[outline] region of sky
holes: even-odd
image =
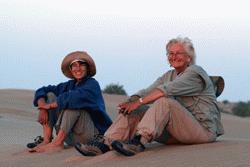
[[[33,0],[0,0],[0,77],[0,89],[13,88],[34,90],[42,86],[50,84],[54,85],[69,80],[60,72],[61,61],[68,53],[79,50],[87,51],[95,61],[97,68],[97,73],[95,77],[99,82],[102,88],[111,83],[122,84],[129,96],[139,90],[148,86],[165,72],[171,69],[167,63],[165,45],[171,39],[179,36],[184,37],[189,37],[192,41],[196,50],[197,58],[197,64],[203,67],[209,75],[221,75],[225,81],[225,90],[218,100],[241,101],[250,101],[250,13],[247,1],[241,0],[233,1],[219,0],[201,1],[195,0],[183,1],[177,0],[173,1],[163,0],[128,0],[124,1],[114,0],[99,1],[95,0],[88,1],[82,0],[45,0],[41,1]]]

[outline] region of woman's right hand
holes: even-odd
[[[48,124],[48,111],[44,109],[39,109],[38,122],[43,125]]]

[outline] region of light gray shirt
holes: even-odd
[[[217,104],[214,87],[212,82],[207,73],[199,66],[195,65],[191,65],[183,72],[177,75],[177,72],[174,70],[170,70],[160,77],[151,85],[147,88],[143,89],[135,94],[143,97],[154,89],[159,89],[164,93],[166,97],[175,99],[189,111],[191,112],[194,117],[198,120],[201,125],[210,131],[218,136],[223,134],[224,132],[221,120],[220,110]]]

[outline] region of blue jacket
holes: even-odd
[[[45,86],[38,89],[35,93],[34,101],[33,102],[34,106],[38,106],[37,100],[42,97],[47,98],[47,93],[49,92],[53,92],[57,97],[58,110],[71,109],[75,110],[79,110],[83,109],[89,111],[89,113],[93,121],[95,126],[99,131],[100,134],[104,134],[107,129],[112,123],[112,122],[105,109],[105,105],[99,84],[94,78],[89,77],[85,77],[80,83],[76,85],[76,80],[70,80],[66,82],[62,83],[59,84],[55,86],[53,85]]]

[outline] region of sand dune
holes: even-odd
[[[217,142],[208,144],[192,145],[162,145],[158,143],[147,144],[147,150],[133,157],[124,157],[113,151],[107,153],[96,157],[86,157],[82,156],[72,148],[62,150],[62,151],[47,153],[38,153],[32,154],[27,152],[25,144],[31,141],[36,136],[40,134],[41,129],[40,125],[36,123],[37,111],[32,105],[33,91],[25,90],[0,90],[0,167],[24,167],[65,166],[75,167],[90,166],[94,167],[96,166],[113,167],[117,166],[121,167],[130,166],[160,167],[164,166],[179,167],[188,167],[192,166],[199,167],[209,167],[214,166],[218,167],[222,166],[237,167],[246,167],[250,166],[250,118],[241,118],[226,114],[222,114],[222,118],[226,133],[221,137],[219,137]],[[127,97],[114,95],[104,95],[106,106],[112,118],[115,118],[117,114],[116,107],[119,102],[123,101]]]

